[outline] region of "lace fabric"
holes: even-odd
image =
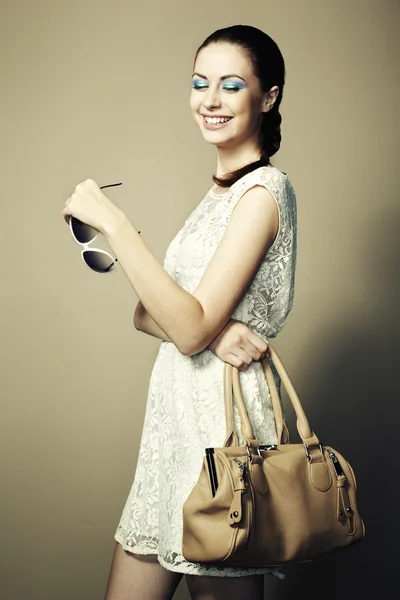
[[[160,563],[169,570],[189,574],[236,577],[255,574],[270,573],[283,578],[281,571],[275,568],[258,568],[248,569],[191,563],[182,557],[182,506],[198,479],[206,446],[222,447],[226,435],[223,390],[223,362],[207,349],[189,357],[182,355],[173,343],[162,341],[151,375],[139,453],[134,480],[114,538],[128,551],[139,554],[156,554]],[[273,167],[261,167],[237,181],[224,195],[216,195],[211,189],[191,214],[170,244],[165,255],[164,268],[182,288],[191,293],[195,291],[225,231],[234,207],[246,191],[255,185],[264,185],[274,197],[279,211],[279,231],[252,282],[231,316],[247,324],[255,333],[266,341],[279,333],[293,305],[296,261],[297,229],[296,196],[287,176]],[[242,393],[256,436],[263,445],[277,443],[274,417],[268,388],[260,361],[252,363],[247,371],[239,373]],[[242,444],[238,411],[234,406],[234,417],[239,439]],[[280,390],[279,375],[274,371],[275,379]]]

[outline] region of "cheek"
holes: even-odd
[[[254,110],[251,103],[248,99],[244,99],[238,96],[237,98],[232,98],[229,104],[232,110],[237,116],[246,121],[252,120],[252,114]]]
[[[194,112],[198,112],[201,102],[198,96],[192,92],[191,91],[190,98],[190,107],[193,113]]]
[[[240,127],[243,128],[247,128],[252,125],[253,121],[252,113],[249,109],[249,108],[244,109],[242,106],[240,109],[236,111],[236,115],[238,124],[240,123]]]

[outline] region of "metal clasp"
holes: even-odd
[[[278,449],[278,446],[276,445],[261,445],[260,444],[259,449],[263,451],[276,450]]]
[[[305,451],[308,461],[311,462],[311,457],[308,448],[308,446],[305,446]],[[318,446],[319,449],[322,455],[323,455],[323,447],[321,443],[319,443]]]
[[[248,457],[250,461],[251,464],[253,461],[253,456],[250,451],[249,449],[249,445],[247,444],[245,444],[246,449]]]

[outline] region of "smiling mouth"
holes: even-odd
[[[221,124],[226,123],[232,119],[234,117],[211,117],[204,115],[202,115],[204,121],[209,124]]]

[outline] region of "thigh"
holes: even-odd
[[[156,555],[136,555],[125,551],[119,543],[116,543],[105,599],[106,600],[156,600],[171,600],[176,589],[182,577],[182,574],[169,571],[162,566],[158,561]]]
[[[264,575],[255,575],[239,577],[222,577],[191,575],[186,575],[186,580],[192,600],[231,600],[263,600],[264,592]]]

